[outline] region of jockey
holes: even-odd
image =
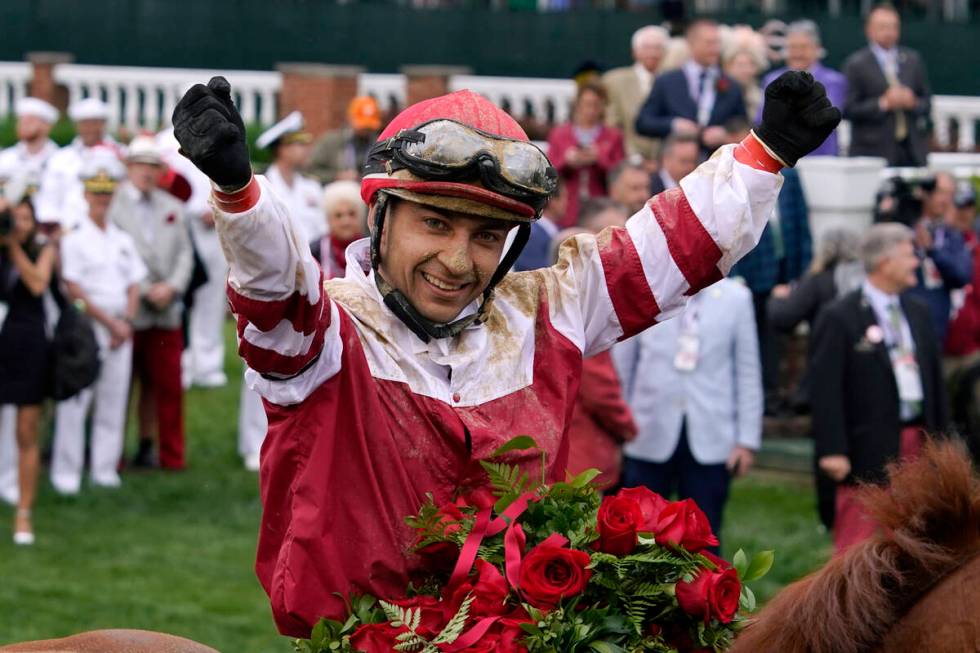
[[[566,434],[584,358],[681,312],[689,295],[721,278],[757,241],[772,211],[782,181],[777,172],[822,143],[841,117],[807,73],[790,72],[768,87],[763,125],[740,144],[726,146],[673,189],[655,197],[623,227],[575,237],[563,244],[554,268],[507,274],[555,183],[555,170],[511,117],[477,94],[462,91],[413,105],[394,118],[369,154],[361,189],[371,211],[372,234],[348,247],[346,277],[325,281],[299,228],[264,178],[252,176],[242,121],[232,102],[228,82],[219,77],[190,89],[175,109],[173,123],[183,151],[213,182],[216,226],[229,264],[228,297],[237,320],[247,382],[263,397],[270,427],[261,454],[260,490],[264,507],[256,567],[281,633],[305,638],[320,616],[344,619],[346,594],[400,597],[422,562],[410,552],[414,535],[403,518],[416,512],[429,492],[442,504],[485,483],[479,462],[513,436],[530,433],[547,455],[549,480],[563,479],[567,450]],[[530,468],[541,460],[534,452],[515,452],[513,460]]]

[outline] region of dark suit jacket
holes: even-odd
[[[888,84],[882,69],[870,48],[866,47],[852,54],[845,63],[844,72],[847,79],[847,94],[844,109],[844,118],[852,122],[850,156],[880,156],[886,158],[893,166],[899,162],[901,149],[895,139],[895,112],[881,112],[878,103],[879,98],[888,89]],[[926,165],[927,143],[927,122],[931,105],[931,96],[926,69],[918,53],[911,49],[900,47],[898,78],[901,83],[911,89],[919,99],[915,109],[906,112],[909,135],[909,144],[918,166]]]
[[[679,69],[664,74],[656,78],[654,85],[636,119],[636,132],[651,137],[665,137],[671,133],[671,122],[675,116],[697,121],[697,104],[691,96],[683,70]],[[714,106],[708,124],[722,126],[730,119],[737,116],[747,117],[741,88],[735,80],[723,74],[716,83],[716,96]]]
[[[833,302],[822,311],[816,323],[811,360],[811,399],[816,456],[847,455],[853,469],[845,484],[860,481],[880,482],[885,480],[885,463],[897,458],[899,452],[901,424],[898,391],[888,351],[884,343],[872,343],[866,338],[867,327],[877,324],[873,308],[859,289]],[[938,435],[947,427],[948,415],[942,375],[939,345],[933,333],[928,307],[906,294],[900,300],[913,337],[924,395],[922,421],[928,433]]]

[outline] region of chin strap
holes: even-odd
[[[389,202],[389,195],[382,190],[378,195],[375,211],[375,223],[371,239],[371,262],[377,288],[381,295],[386,306],[418,337],[427,344],[433,338],[438,339],[456,336],[471,324],[482,322],[492,304],[495,287],[510,269],[524,248],[530,236],[531,228],[529,223],[520,223],[513,242],[493,274],[482,294],[483,300],[475,313],[450,323],[440,324],[426,318],[415,309],[404,294],[386,281],[380,273],[381,255],[381,239]]]

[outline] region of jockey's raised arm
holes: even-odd
[[[175,134],[184,152],[215,184],[216,225],[229,266],[228,296],[237,320],[247,382],[264,396],[270,427],[261,455],[262,524],[256,568],[282,633],[305,637],[319,616],[344,617],[343,595],[353,592],[396,597],[425,562],[409,552],[413,536],[401,518],[415,513],[428,492],[441,504],[483,484],[479,462],[516,434],[532,434],[547,458],[549,480],[562,479],[567,458],[567,429],[585,356],[680,312],[688,296],[723,276],[758,240],[772,210],[782,180],[777,171],[818,146],[841,119],[808,73],[791,72],[768,86],[762,126],[740,144],[725,146],[672,190],[656,196],[622,228],[610,228],[595,236],[577,236],[562,245],[557,265],[537,272],[507,273],[555,184],[555,170],[512,118],[480,96],[465,90],[411,106],[392,121],[368,156],[361,193],[373,216],[371,236],[348,247],[346,277],[325,282],[299,230],[264,179],[252,176],[242,123],[223,77],[191,89],[174,110]],[[513,452],[515,463],[540,464],[537,453]]]

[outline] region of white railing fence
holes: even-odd
[[[16,102],[26,94],[27,86],[32,76],[32,68],[30,64],[25,62],[0,62],[0,119],[12,113]]]
[[[973,152],[977,143],[977,123],[980,118],[980,97],[962,96],[936,95],[932,101],[932,116],[936,141],[944,148],[948,148],[952,145],[951,140],[951,134],[953,123],[957,125],[958,137],[955,146],[956,151]]]
[[[224,74],[231,83],[245,122],[268,125],[275,121],[278,110],[278,95],[282,85],[282,73],[271,71],[223,71],[191,69],[60,64],[55,69],[55,80],[67,88],[70,101],[97,95],[110,105],[110,127],[114,130],[120,127],[154,130],[168,125],[172,111],[179,98],[192,84],[205,81],[215,74]],[[532,116],[545,123],[559,123],[568,120],[576,86],[572,80],[462,75],[455,75],[449,81],[450,90],[469,88],[484,95],[519,119]],[[944,149],[954,148],[963,152],[973,152],[978,142],[977,129],[980,118],[980,97],[938,95],[933,98],[932,115],[937,143]],[[384,111],[390,111],[406,105],[406,81],[402,74],[362,74],[358,81],[358,93],[375,96]],[[25,94],[32,72],[30,63],[0,62],[0,119],[10,114],[16,101]],[[841,139],[844,144],[849,141],[848,125],[842,125]]]
[[[261,71],[219,71],[196,69],[126,67],[64,64],[55,68],[55,80],[68,88],[70,102],[86,97],[97,96],[106,101],[110,108],[109,128],[149,129],[154,130],[169,124],[172,112],[182,94],[195,83],[206,82],[213,75],[221,74],[227,77],[232,86],[245,123],[271,124],[276,118],[276,97],[281,85],[280,73]]]

